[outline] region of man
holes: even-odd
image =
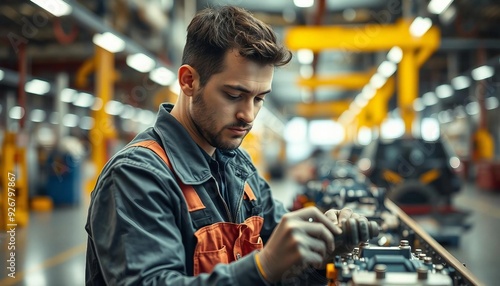
[[[335,237],[343,231],[336,225],[340,220],[360,217],[349,210],[331,211],[324,214],[314,207],[288,213],[282,204],[273,199],[268,184],[258,174],[247,153],[237,148],[249,131],[266,97],[271,91],[271,84],[275,66],[283,66],[291,60],[291,53],[278,43],[275,35],[269,27],[241,8],[223,7],[218,9],[206,9],[197,14],[189,25],[182,66],[177,70],[181,91],[175,106],[168,104],[161,105],[155,125],[137,136],[126,148],[116,154],[105,166],[93,191],[86,228],[88,236],[86,280],[88,285],[263,285],[287,280],[292,277],[325,283],[325,278],[311,268],[323,269],[333,256]]]

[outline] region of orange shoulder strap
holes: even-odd
[[[188,211],[190,212],[198,210],[205,209],[205,207],[200,198],[192,186],[186,185],[178,178],[173,169],[170,161],[165,151],[156,141],[152,140],[148,140],[144,141],[138,142],[127,147],[141,147],[149,149],[156,153],[167,165],[172,172],[173,172],[176,177],[177,182],[180,187],[182,191],[188,207]]]

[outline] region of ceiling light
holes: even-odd
[[[396,64],[400,62],[401,61],[403,56],[403,52],[401,48],[396,46],[392,48],[390,48],[392,49],[388,52],[387,57],[390,61]]]
[[[359,95],[367,100],[371,100],[376,94],[376,89],[371,86],[373,85],[368,84],[364,86],[360,94]]]
[[[485,99],[485,107],[487,110],[491,110],[497,108],[499,105],[499,100],[495,97],[489,97]]]
[[[424,105],[429,106],[431,106],[437,103],[438,101],[438,100],[434,92],[428,92],[424,94],[423,93],[422,98]]]
[[[94,120],[93,118],[88,116],[85,116],[81,118],[79,125],[80,128],[85,130],[89,130],[93,128],[94,124]]]
[[[310,65],[301,65],[299,69],[299,73],[301,77],[307,79],[311,78],[314,74],[314,70],[312,66]]]
[[[70,128],[78,126],[78,122],[79,118],[78,116],[74,114],[68,113],[69,114],[65,114],[62,119],[62,124],[67,127],[71,127]]]
[[[152,125],[155,121],[155,114],[152,112],[148,110],[141,110],[138,117],[139,122],[145,125]]]
[[[464,89],[470,86],[471,81],[469,77],[465,76],[459,76],[457,77],[456,77],[451,80],[451,84],[455,90],[459,90]]]
[[[0,79],[1,81],[4,77],[5,73],[3,70],[0,70]]]
[[[125,43],[122,39],[110,32],[106,32],[102,34],[95,34],[92,39],[93,43],[112,53],[117,53],[123,51],[125,48]]]
[[[377,70],[377,74],[378,73],[387,78],[388,78],[394,74],[397,68],[396,64],[390,61],[383,61],[380,65]]]
[[[32,109],[30,116],[30,120],[34,122],[42,122],[44,121],[46,117],[46,113],[44,110],[38,109],[34,109],[33,111]]]
[[[480,109],[478,102],[471,102],[466,105],[466,110],[467,114],[472,115],[478,114]]]
[[[65,2],[61,0],[31,0],[31,3],[32,2],[45,10],[55,16],[58,17],[70,14],[72,10],[71,6]]]
[[[437,87],[436,88],[436,93],[437,97],[441,98],[441,99],[450,97],[451,96],[452,96],[454,91],[453,90],[451,86],[447,84],[444,84]]]
[[[314,0],[294,0],[294,3],[297,7],[304,8],[312,7],[314,4]]]
[[[72,103],[76,106],[86,108],[91,107],[94,103],[94,97],[90,94],[89,93],[79,92],[77,99]]]
[[[25,91],[31,93],[41,95],[45,94],[49,92],[51,87],[49,83],[45,81],[37,79],[33,79],[25,84]]]
[[[95,97],[94,100],[94,102],[91,107],[91,110],[95,111],[100,110],[103,106],[103,102],[101,98],[97,97]]]
[[[452,121],[453,120],[452,113],[450,110],[443,110],[445,111],[440,111],[438,114],[438,118],[439,122],[444,123],[448,123]]]
[[[431,27],[432,26],[432,22],[430,18],[416,17],[412,23],[411,24],[409,30],[410,30],[410,34],[415,37],[420,37],[426,33]]]
[[[110,100],[112,101],[107,102],[105,106],[105,112],[108,114],[113,115],[117,115],[121,113],[123,109],[123,104],[120,102],[114,100]]]
[[[126,60],[127,65],[132,68],[140,72],[149,72],[156,66],[155,61],[146,55],[142,53],[138,53],[133,55],[129,55]]]
[[[20,106],[15,106],[11,108],[9,112],[9,117],[12,119],[20,119],[24,116],[25,110]]]
[[[378,73],[376,73],[371,77],[370,81],[370,85],[372,85],[375,89],[379,89],[380,88],[386,83],[387,80],[388,79]]]
[[[453,1],[454,0],[431,0],[431,2],[429,3],[427,8],[430,13],[436,14],[440,14],[444,12],[450,5]]]
[[[300,64],[305,64],[305,65],[309,64],[313,64],[312,63],[314,59],[314,54],[312,50],[308,49],[299,49],[297,52],[297,57]]]
[[[123,119],[130,119],[134,117],[135,112],[135,108],[130,105],[126,104],[127,105],[124,105],[121,113],[120,116]]]
[[[173,72],[164,67],[160,67],[151,71],[149,77],[150,79],[158,84],[165,86],[171,85],[174,80],[175,80],[175,76]]]
[[[361,96],[357,96],[354,100],[354,102],[359,108],[363,108],[368,104],[368,100],[367,100]]]
[[[73,102],[77,99],[78,95],[77,91],[73,89],[67,88],[66,88],[61,91],[61,93],[60,98],[62,102],[68,103],[72,103]]]
[[[419,112],[424,110],[425,108],[425,106],[422,99],[420,98],[416,98],[413,102],[413,107],[415,111]]]
[[[494,75],[494,69],[493,67],[484,65],[484,66],[479,67],[474,69],[471,73],[473,78],[477,81],[485,79],[490,77]]]

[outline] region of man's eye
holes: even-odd
[[[232,99],[238,99],[240,96],[241,95],[233,94],[226,92],[227,96]]]
[[[255,100],[258,102],[264,102],[265,100],[265,98],[256,97]]]

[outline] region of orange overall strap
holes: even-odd
[[[147,148],[151,150],[157,154],[167,165],[172,172],[173,172],[176,177],[177,182],[181,189],[185,198],[186,202],[188,206],[188,211],[191,212],[198,210],[205,209],[205,207],[200,198],[192,186],[186,185],[178,178],[173,169],[170,161],[165,151],[156,141],[152,140],[148,140],[144,141],[138,142],[127,147],[140,147]]]
[[[255,202],[256,198],[249,184],[247,183],[245,183],[244,190],[244,199],[246,200],[248,199]]]

